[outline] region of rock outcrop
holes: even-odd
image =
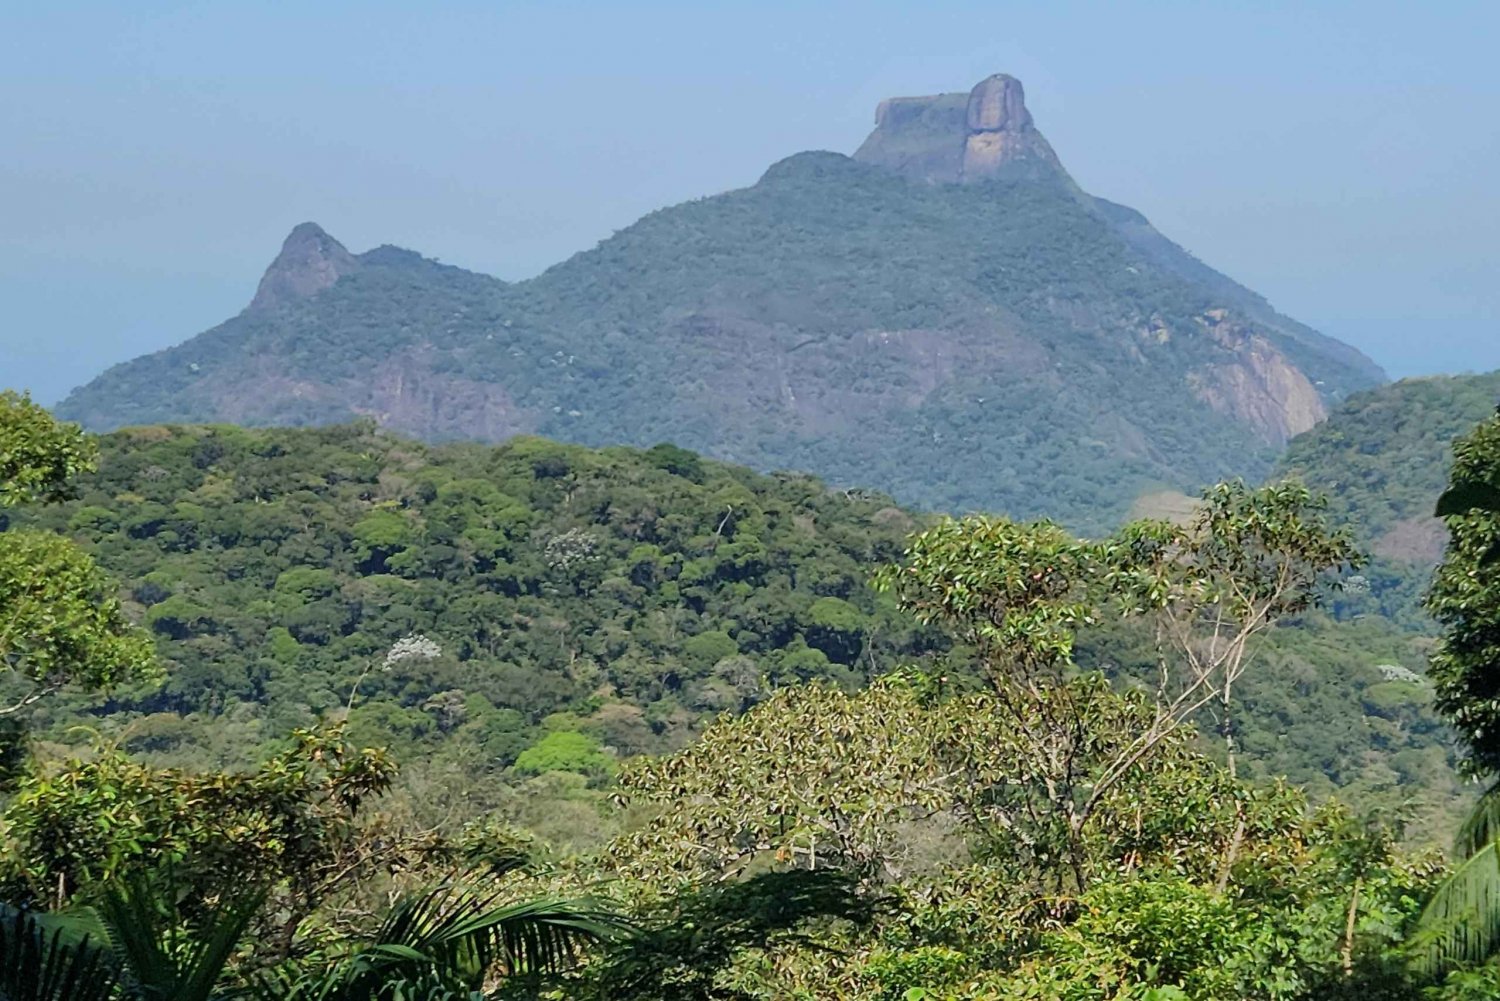
[[[1036,128],[1026,105],[1021,81],[1007,74],[996,74],[978,83],[969,93],[888,99],[879,104],[876,115],[876,129],[854,155],[856,160],[890,169],[916,180],[938,183],[972,182],[996,176],[1015,163],[1066,175],[1049,143]]]
[[[307,298],[331,286],[342,277],[358,269],[361,262],[340,243],[315,223],[305,222],[296,226],[287,237],[279,253],[262,277],[249,309],[253,311],[263,311],[294,301]]]
[[[1197,320],[1212,340],[1229,353],[1229,360],[1212,364],[1188,375],[1196,397],[1214,409],[1256,429],[1262,438],[1280,447],[1293,436],[1308,431],[1325,418],[1328,412],[1313,383],[1269,340],[1237,323],[1222,309],[1212,309]]]

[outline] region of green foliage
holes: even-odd
[[[0,710],[9,713],[42,692],[69,684],[91,689],[110,689],[154,674],[153,648],[148,638],[129,623],[116,596],[117,583],[72,542],[55,534],[22,529],[0,534],[0,662],[10,668],[13,683],[23,680],[31,683],[20,703]]]
[[[118,978],[110,960],[110,954],[102,943],[53,918],[7,905],[0,905],[0,996],[10,1001],[109,1001],[114,995]]]
[[[11,899],[50,900],[60,904],[75,893],[130,878],[130,874],[172,865],[185,884],[207,895],[229,874],[282,890],[284,905],[301,914],[318,904],[329,873],[357,870],[361,857],[355,816],[363,802],[388,788],[395,770],[382,752],[354,749],[335,728],[294,734],[293,745],[251,771],[198,773],[147,766],[117,750],[102,748],[90,759],[71,759],[54,768],[40,767],[22,780],[0,819],[6,842],[0,873]]]
[[[1436,506],[1436,514],[1440,517],[1464,515],[1476,510],[1481,510],[1492,513],[1500,512],[1500,489],[1489,483],[1465,481],[1457,482],[1441,495]]]
[[[177,669],[166,692],[134,691],[92,757],[32,765],[0,818],[13,897],[94,899],[125,973],[159,995],[204,996],[275,960],[258,987],[264,998],[463,998],[536,993],[593,943],[602,949],[559,988],[581,998],[942,998],[1211,999],[1409,998],[1418,984],[1398,960],[1437,871],[1429,858],[1402,855],[1394,832],[1224,767],[1203,751],[1190,723],[1213,705],[1229,763],[1270,760],[1257,728],[1233,725],[1247,696],[1293,713],[1304,689],[1273,699],[1277,656],[1341,665],[1322,650],[1356,636],[1389,659],[1347,692],[1363,725],[1387,740],[1423,723],[1424,683],[1389,653],[1395,640],[1317,617],[1329,581],[1355,554],[1302,486],[1219,486],[1183,524],[1137,523],[1104,541],[1082,542],[1055,526],[976,518],[931,526],[882,577],[890,598],[863,584],[870,565],[897,559],[900,535],[918,523],[880,500],[834,496],[804,478],[767,478],[670,453],[596,452],[525,439],[505,448],[420,448],[358,427],[316,433],[146,428],[116,436],[76,505],[27,515],[37,528],[70,526],[117,565]],[[617,757],[676,744],[686,747],[622,765],[623,833],[603,853],[533,874],[529,903],[447,889],[407,896],[377,921],[373,895],[460,860],[506,872],[517,860],[502,823],[538,794],[560,829],[603,825],[602,794]],[[347,711],[349,734],[397,745],[431,776],[383,815],[368,808],[395,777],[387,757],[330,730],[307,731],[254,768],[204,771],[151,762],[192,742],[264,742],[268,723]],[[469,818],[488,795],[507,805],[452,841],[430,827],[412,835],[404,814]],[[163,902],[132,890],[131,873],[164,864],[181,871],[190,890]],[[638,915],[638,930],[577,897],[601,880]],[[241,916],[224,882],[267,891],[270,905]],[[900,656],[927,667],[858,684]],[[696,742],[685,743],[696,720],[726,709]],[[1339,703],[1314,703],[1325,728]]]
[[[78,503],[26,513],[39,529],[70,526],[97,561],[120,575],[174,671],[162,690],[119,692],[114,719],[168,711],[194,715],[198,745],[209,741],[205,725],[255,705],[269,737],[356,696],[364,735],[375,706],[405,734],[402,753],[467,755],[491,738],[494,707],[523,714],[507,726],[524,744],[489,759],[501,768],[536,738],[542,717],[565,708],[586,717],[614,704],[643,709],[648,733],[623,751],[657,750],[681,742],[696,717],[753,703],[766,680],[861,679],[877,658],[920,654],[930,641],[865,584],[870,565],[896,554],[913,520],[878,497],[852,499],[799,476],[766,477],[701,461],[690,478],[662,468],[662,457],[619,449],[599,451],[522,439],[497,449],[458,445],[435,450],[353,427],[318,431],[243,431],[235,429],[135,429],[106,438],[100,473],[80,482]],[[808,612],[820,600],[837,598],[862,618],[857,635],[846,610],[834,631]],[[397,643],[415,635],[430,637],[439,654],[386,662]],[[786,656],[818,641],[821,660]],[[61,710],[40,719],[63,726],[73,718]],[[480,697],[492,710],[468,711],[470,697]],[[426,715],[431,725],[415,726],[409,714]],[[438,696],[458,692],[453,709]]]
[[[741,868],[769,853],[781,859],[878,867],[890,860],[889,843],[903,820],[949,805],[953,794],[944,781],[938,730],[959,720],[922,713],[918,689],[898,679],[883,679],[854,695],[821,685],[785,688],[742,717],[719,721],[689,747],[673,755],[629,761],[619,780],[625,794],[664,807],[659,822],[629,836],[627,855],[649,864],[695,872]]]
[[[251,992],[262,1001],[393,1001],[483,998],[486,982],[497,969],[512,977],[558,972],[572,966],[584,945],[618,937],[629,929],[618,917],[586,902],[541,899],[504,905],[459,887],[441,886],[399,899],[369,937],[350,943],[341,953],[288,964],[257,980]]]
[[[1092,622],[1093,604],[1085,593],[1101,570],[1099,551],[1048,522],[1024,525],[998,518],[973,517],[958,521],[948,521],[914,537],[900,566],[883,568],[878,577],[881,586],[895,591],[900,605],[923,623],[938,623],[954,630],[963,640],[1033,662],[1046,669],[1069,661],[1076,628]]]
[[[1445,516],[1451,538],[1427,599],[1427,606],[1446,631],[1430,666],[1437,690],[1437,705],[1459,733],[1467,750],[1466,768],[1470,773],[1494,775],[1500,768],[1500,640],[1500,566],[1493,557],[1500,544],[1500,507],[1485,488],[1500,481],[1500,419],[1499,415],[1483,423],[1455,444],[1451,485],[1436,509]],[[1430,901],[1422,917],[1426,940],[1417,961],[1426,971],[1447,970],[1456,965],[1490,960],[1500,953],[1500,860],[1500,798],[1492,785],[1459,833],[1458,846],[1466,858]]]
[[[29,503],[57,502],[68,498],[75,477],[94,468],[97,454],[96,444],[75,425],[58,423],[46,409],[32,402],[29,397],[7,390],[0,393],[0,508]]]
[[[264,893],[253,884],[226,887],[221,897],[190,924],[181,911],[175,884],[154,882],[137,874],[122,883],[104,887],[93,910],[115,957],[125,998],[135,1001],[170,998],[174,1001],[208,1001],[225,996],[219,990],[228,966],[264,901]]]
[[[684,644],[683,651],[688,663],[700,671],[706,671],[718,662],[739,652],[739,647],[735,640],[723,631],[711,630],[689,638]]]
[[[1401,523],[1426,523],[1431,519],[1436,502],[1448,482],[1453,457],[1452,442],[1492,413],[1500,399],[1500,372],[1486,375],[1443,376],[1408,379],[1353,395],[1325,421],[1292,441],[1278,464],[1278,475],[1296,475],[1331,499],[1331,512],[1338,521],[1356,527],[1363,543],[1376,543],[1377,552],[1385,548],[1378,542]],[[1426,553],[1404,553],[1408,560],[1423,560]]]
[[[579,999],[651,998],[655,1001],[748,1001],[757,996],[725,982],[727,973],[751,956],[764,956],[812,940],[812,928],[835,920],[861,926],[870,922],[880,902],[845,871],[825,869],[766,872],[740,880],[692,887],[646,909],[635,933],[588,967],[566,996]]]
[[[1457,971],[1446,978],[1441,985],[1425,992],[1423,996],[1426,1001],[1488,1001],[1500,995],[1500,966],[1489,965],[1474,969]]]
[[[7,522],[0,518],[0,664],[10,676],[0,679],[7,697],[0,699],[0,717],[16,713],[67,684],[97,691],[150,676],[156,667],[148,639],[125,618],[114,584],[86,553],[58,534],[28,530],[4,531]],[[0,392],[0,509],[28,502],[58,502],[71,495],[78,475],[95,467],[96,445],[75,426],[60,424],[28,398]]]
[[[155,873],[100,887],[96,903],[52,914],[40,914],[6,908],[0,932],[0,996],[18,1001],[150,1001],[256,997],[270,1001],[343,1001],[478,998],[498,970],[510,977],[557,973],[573,965],[585,945],[624,938],[632,929],[616,915],[587,902],[541,899],[503,904],[445,884],[401,897],[371,932],[281,963],[268,970],[249,969],[243,962],[247,935],[266,900],[261,890],[225,877],[230,888],[212,904],[187,914],[181,906],[187,889],[168,874]]]
[[[1432,662],[1431,672],[1437,687],[1437,703],[1465,740],[1471,767],[1482,774],[1500,771],[1500,566],[1488,557],[1500,542],[1500,512],[1473,508],[1447,516],[1450,539],[1445,559],[1436,574],[1428,600],[1428,608],[1445,630],[1443,641]],[[1454,483],[1500,483],[1500,418],[1492,418],[1455,444]]]
[[[1248,787],[1182,743],[1158,749],[1088,821],[1083,842],[1086,880],[1077,894],[1055,890],[1075,863],[1065,830],[1027,820],[1012,793],[1033,779],[1016,767],[1014,725],[994,694],[953,695],[932,686],[887,680],[853,696],[818,688],[788,689],[739,719],[720,721],[693,747],[664,760],[634,762],[625,776],[626,791],[658,806],[648,826],[610,846],[605,871],[658,892],[690,875],[706,883],[769,865],[794,871],[848,865],[885,899],[867,928],[822,924],[772,950],[743,946],[710,964],[717,985],[757,997],[1004,999],[1241,998],[1412,997],[1399,952],[1436,872],[1430,859],[1405,859],[1384,830],[1366,827],[1335,807],[1309,813],[1304,799],[1290,789]],[[1051,724],[1086,730],[1105,762],[1131,739],[1150,706],[1100,694],[1097,714],[1082,720],[1053,715]],[[638,988],[615,997],[658,997]]]
[[[815,681],[851,688],[903,661],[925,663],[949,645],[934,625],[921,625],[866,583],[875,568],[899,558],[909,532],[923,523],[879,497],[827,491],[813,479],[761,476],[701,459],[691,477],[661,467],[683,465],[678,452],[597,451],[522,438],[503,447],[427,447],[372,432],[369,427],[249,432],[230,428],[143,428],[104,437],[100,472],[81,480],[74,503],[17,512],[18,526],[0,539],[35,529],[67,530],[121,581],[173,672],[160,690],[121,685],[92,724],[160,762],[201,768],[251,762],[288,730],[354,702],[350,734],[359,742],[430,764],[430,774],[463,774],[467,801],[448,806],[466,818],[504,806],[511,818],[542,816],[514,803],[516,758],[545,736],[541,721],[559,710],[577,717],[568,728],[595,736],[609,755],[655,753],[680,746],[713,714],[750,708],[778,685]],[[1264,637],[1266,671],[1238,681],[1248,711],[1235,714],[1242,767],[1253,775],[1289,774],[1322,796],[1342,787],[1361,806],[1422,802],[1421,824],[1414,830],[1430,836],[1457,795],[1426,687],[1369,694],[1386,681],[1377,665],[1421,666],[1423,653],[1372,618],[1333,623],[1315,612]],[[1107,614],[1075,640],[1085,666],[1111,675],[1149,680],[1157,672],[1151,632]],[[1045,568],[1069,546],[1078,560],[1101,557],[1055,527],[1045,539],[1005,521],[984,573],[1003,576],[1011,556]],[[99,711],[75,695],[32,712],[40,734],[66,742],[80,710]],[[421,635],[438,653],[389,659],[398,645]],[[609,830],[596,814],[561,828]],[[943,557],[933,536],[932,560],[959,558],[965,536]],[[376,514],[362,549],[353,530]],[[426,784],[429,770],[408,771],[408,783]]]
[[[1356,530],[1360,544],[1376,557],[1365,573],[1367,592],[1341,599],[1341,617],[1375,613],[1415,630],[1431,632],[1434,626],[1421,603],[1433,567],[1443,555],[1444,531],[1434,512],[1453,467],[1453,440],[1493,413],[1500,396],[1500,373],[1408,379],[1354,395],[1319,426],[1292,440],[1278,465],[1278,475],[1296,475],[1330,498],[1332,517]]]
[[[598,741],[585,734],[567,731],[549,733],[517,756],[513,766],[518,773],[535,775],[551,771],[566,771],[589,775],[603,775],[611,773],[615,762],[601,750]]]
[[[1073,852],[1092,811],[1132,770],[1175,741],[1182,730],[1209,707],[1215,708],[1233,768],[1234,686],[1247,671],[1258,638],[1282,618],[1311,609],[1328,579],[1358,558],[1346,535],[1327,525],[1320,505],[1300,483],[1271,484],[1254,490],[1234,482],[1210,488],[1187,523],[1136,522],[1103,543],[1080,542],[1046,521],[1027,526],[988,517],[945,522],[913,538],[902,565],[884,568],[877,580],[922,622],[943,624],[976,650],[978,666],[1000,697],[996,708],[1011,724],[1013,765],[1047,790],[1045,800],[1024,800],[1029,816],[1046,813],[1070,832]],[[1150,619],[1158,646],[1153,678],[1131,679],[1150,692],[1150,712],[1135,712],[1133,738],[1114,749],[1094,735],[1112,712],[1100,686],[1076,680],[1072,653],[1078,629],[1111,618]]]

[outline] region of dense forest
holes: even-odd
[[[1446,535],[1432,511],[1450,475],[1453,441],[1494,412],[1500,397],[1500,372],[1482,375],[1436,376],[1408,379],[1355,394],[1318,427],[1292,441],[1277,464],[1277,476],[1296,475],[1328,496],[1336,514],[1358,529],[1362,541],[1376,553],[1403,562],[1432,565],[1440,558]]]
[[[1492,796],[1479,801],[1453,865],[1438,851],[1471,805],[1456,777],[1497,768],[1488,686],[1500,592],[1500,419],[1461,439],[1442,503],[1452,541],[1420,622],[1387,615],[1359,547],[1373,532],[1295,481],[1218,484],[1175,520],[1139,520],[1087,539],[1049,522],[915,516],[885,497],[719,464],[674,446],[594,449],[525,438],[498,446],[416,444],[363,424],[315,430],[143,426],[92,440],[16,395],[0,396],[0,588],[6,770],[0,824],[0,995],[33,998],[483,998],[1234,999],[1490,997],[1498,987]]]
[[[78,479],[75,500],[13,517],[73,537],[125,585],[128,606],[152,633],[168,673],[165,683],[87,707],[62,702],[37,710],[39,730],[61,739],[83,710],[130,748],[174,764],[243,763],[270,739],[347,706],[352,735],[410,759],[489,777],[491,808],[502,789],[544,772],[580,773],[601,782],[617,758],[680,748],[720,711],[743,712],[777,687],[816,680],[851,689],[900,666],[930,663],[952,646],[942,634],[913,622],[869,585],[874,570],[898,559],[909,533],[930,522],[877,495],[832,490],[806,476],[764,476],[674,448],[594,450],[528,438],[497,446],[426,446],[382,433],[369,424],[327,429],[137,428],[104,437],[98,472]],[[1335,791],[1366,810],[1405,804],[1418,833],[1444,828],[1461,799],[1447,764],[1448,743],[1419,678],[1425,640],[1384,620],[1375,595],[1353,588],[1266,638],[1265,673],[1246,679],[1240,695],[1250,710],[1237,725],[1250,774],[1287,776],[1323,797]],[[1122,678],[1149,674],[1156,654],[1138,624],[1113,622],[1081,629],[1079,663]],[[571,841],[612,825],[569,823]]]

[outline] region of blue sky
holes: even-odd
[[[992,71],[1020,76],[1037,122],[1084,188],[1144,211],[1163,232],[1299,319],[1363,348],[1394,375],[1500,368],[1500,70],[1491,50],[1500,32],[1500,3],[1251,3],[589,3],[132,3],[7,3],[0,15],[0,385],[30,388],[48,403],[113,363],[179,342],[240,310],[290,227],[314,219],[355,251],[390,242],[507,279],[530,276],[661,206],[752,183],[769,164],[800,149],[854,150],[869,128],[881,97],[964,89]]]

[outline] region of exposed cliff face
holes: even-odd
[[[1313,383],[1268,340],[1231,319],[1225,310],[1215,309],[1198,318],[1201,325],[1230,355],[1227,360],[1209,365],[1189,373],[1188,380],[1197,397],[1215,410],[1255,427],[1263,438],[1280,447],[1292,437],[1311,429],[1327,415],[1327,410]]]
[[[983,79],[969,93],[888,99],[877,106],[876,129],[853,156],[858,161],[893,170],[912,179],[940,183],[965,183],[995,177],[1009,165],[1030,163],[1047,171],[1063,172],[1054,151],[1034,125],[1020,80],[1003,73]]]
[[[263,275],[249,309],[259,311],[268,310],[293,301],[307,298],[331,286],[344,276],[358,269],[361,262],[341,244],[315,223],[305,222],[295,227],[285,240],[280,252]]]

